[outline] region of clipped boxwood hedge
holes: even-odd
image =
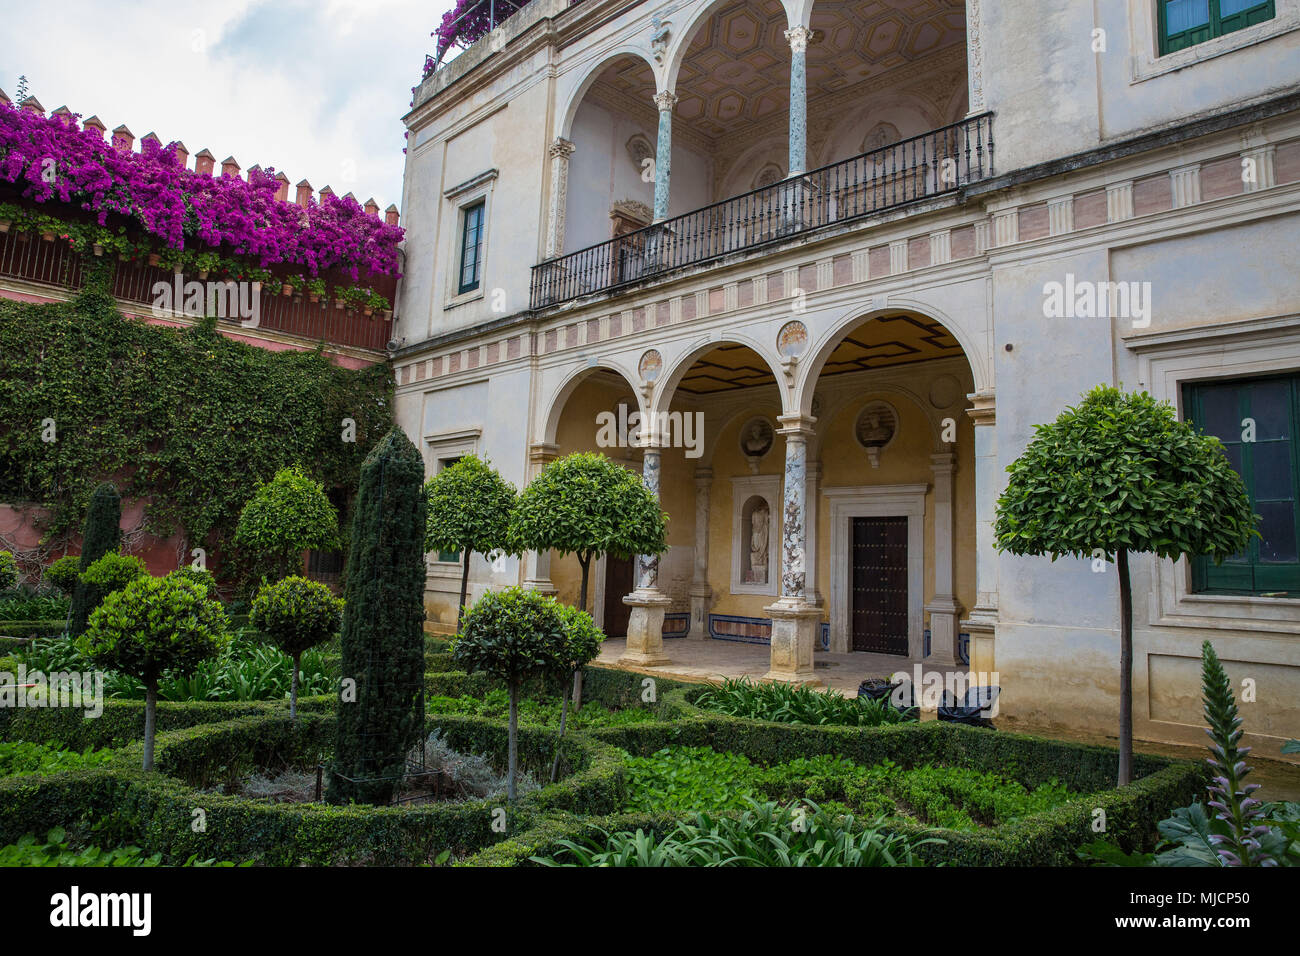
[[[333,714],[301,713],[296,725],[279,715],[258,714],[216,724],[197,724],[158,735],[155,774],[138,770],[140,743],[124,745],[118,759],[103,767],[48,776],[0,779],[0,845],[59,822],[76,838],[106,818],[112,834],[176,862],[196,853],[201,859],[250,860],[267,865],[412,864],[432,862],[443,849],[462,855],[523,831],[547,813],[607,814],[624,799],[623,759],[612,747],[575,736],[566,746],[562,781],[521,798],[513,808],[503,801],[432,802],[404,807],[332,806],[267,802],[203,790],[262,766],[276,767],[307,758],[333,744]],[[444,716],[431,720],[426,730],[439,729],[452,747],[502,760],[506,746],[505,727],[487,719]],[[520,728],[521,763],[540,777],[549,767],[555,737],[547,730]],[[504,833],[493,827],[503,819]]]
[[[947,844],[924,846],[918,853],[926,862],[984,866],[1076,864],[1075,847],[1097,839],[1094,810],[1106,812],[1106,837],[1128,850],[1152,848],[1158,821],[1202,795],[1208,773],[1195,763],[1135,754],[1133,784],[1113,790],[1117,756],[1114,749],[930,722],[869,728],[782,724],[728,717],[703,710],[693,703],[705,686],[655,677],[651,701],[645,675],[596,665],[586,670],[583,699],[610,708],[648,708],[658,721],[569,733],[565,746],[564,778],[508,807],[504,801],[442,802],[387,808],[279,804],[201,791],[255,766],[276,766],[332,745],[334,696],[302,698],[297,727],[287,721],[287,701],[158,703],[158,772],[149,776],[138,769],[143,723],[143,702],[106,700],[102,718],[87,721],[80,710],[0,708],[0,740],[57,741],[74,749],[120,747],[121,757],[108,765],[49,776],[0,779],[0,845],[59,824],[76,837],[97,821],[108,821],[96,838],[119,838],[176,861],[191,856],[284,865],[349,863],[406,864],[430,862],[448,848],[466,865],[530,865],[530,856],[554,854],[562,839],[578,840],[605,831],[666,828],[676,821],[663,815],[614,815],[626,797],[621,749],[644,757],[666,746],[703,746],[740,753],[763,765],[821,754],[839,755],[868,766],[886,759],[905,767],[926,763],[964,765],[1008,775],[1031,788],[1054,778],[1082,796],[1042,813],[974,832],[938,831],[906,820],[889,823],[898,832],[939,835]],[[504,723],[460,715],[435,715],[427,726],[441,728],[450,745],[504,764],[507,741]],[[480,697],[503,684],[484,675],[454,671],[447,641],[426,636],[427,694]],[[548,777],[555,729],[520,725],[520,764],[539,780]],[[532,682],[527,692],[558,696],[568,680]],[[491,827],[496,809],[506,809],[504,834]],[[194,831],[195,809],[204,810],[206,830]]]

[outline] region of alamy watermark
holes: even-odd
[[[104,671],[85,672],[69,671],[46,673],[39,671],[28,672],[25,665],[20,664],[16,672],[0,672],[0,708],[68,708],[85,710],[84,719],[95,719],[103,714]]]
[[[257,328],[260,324],[261,283],[246,281],[184,281],[182,273],[176,273],[173,284],[161,281],[154,284],[152,310],[156,318],[170,317],[178,312],[196,318],[210,316],[222,319],[239,321],[243,328]]]
[[[704,424],[703,412],[660,411],[655,415],[643,417],[639,410],[629,410],[628,405],[620,404],[617,413],[610,411],[599,412],[596,417],[597,433],[597,446],[603,448],[625,448],[638,446],[638,438],[647,439],[656,447],[684,448],[687,459],[700,458],[703,453],[702,443]]]
[[[1119,282],[1078,280],[1073,273],[1067,273],[1064,282],[1047,282],[1043,288],[1043,315],[1048,318],[1116,318],[1130,320],[1134,328],[1145,328],[1150,325],[1152,316],[1152,282]]]

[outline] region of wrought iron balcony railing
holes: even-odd
[[[532,268],[530,302],[535,309],[636,283],[666,272],[782,240],[824,226],[852,221],[920,200],[958,191],[961,187],[994,175],[992,113],[985,113],[690,212],[589,247],[543,261]]]

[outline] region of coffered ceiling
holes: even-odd
[[[699,138],[716,142],[788,113],[790,49],[784,35],[788,20],[778,0],[735,0],[719,7],[698,28],[687,49],[676,85],[675,131],[682,125]],[[812,11],[811,26],[816,33],[806,55],[809,103],[934,55],[965,46],[965,4],[959,0],[819,0]],[[619,98],[649,106],[655,83],[649,66],[637,58],[626,57],[614,62],[603,72],[597,85]]]

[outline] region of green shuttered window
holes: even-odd
[[[1188,418],[1196,427],[1220,439],[1233,468],[1242,476],[1255,513],[1261,517],[1257,527],[1261,537],[1253,538],[1247,550],[1217,565],[1206,557],[1193,560],[1193,590],[1204,593],[1228,593],[1300,597],[1300,480],[1300,441],[1296,441],[1300,416],[1300,376],[1290,375],[1265,378],[1184,385],[1184,404]]]

